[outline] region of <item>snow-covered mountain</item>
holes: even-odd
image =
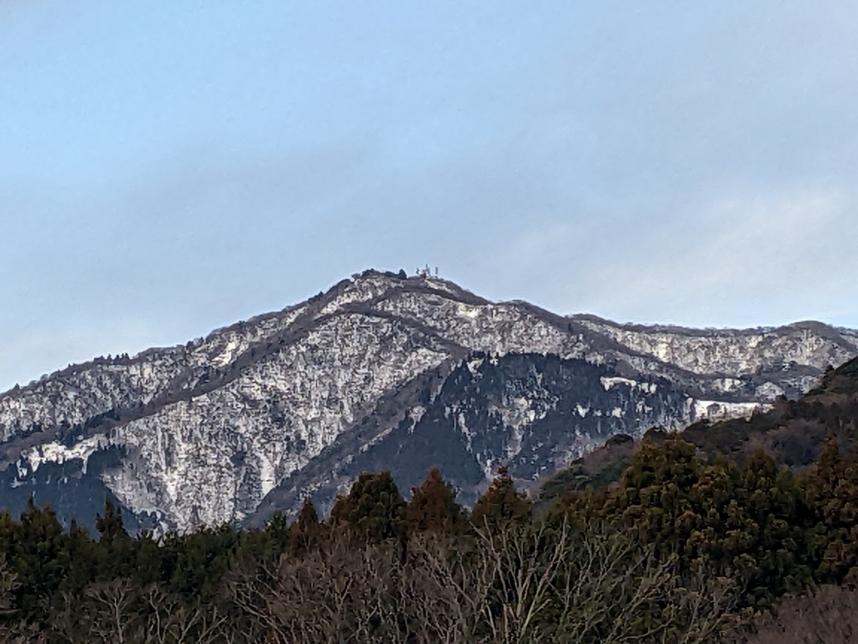
[[[468,501],[499,465],[508,464],[516,478],[539,478],[617,433],[637,435],[654,425],[676,428],[700,418],[747,414],[782,394],[793,398],[814,384],[827,365],[837,365],[858,354],[858,333],[813,322],[755,330],[701,330],[621,325],[591,316],[559,316],[521,301],[491,303],[443,279],[366,271],[303,303],[221,329],[185,345],[76,365],[0,396],[0,505],[17,512],[30,496],[54,506],[63,519],[75,515],[88,525],[106,493],[123,505],[132,526],[185,529],[204,523],[261,521],[273,511],[290,511],[308,493],[324,504],[363,469],[390,469],[402,487],[416,483],[430,464],[438,464]]]

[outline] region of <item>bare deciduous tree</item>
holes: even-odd
[[[855,622],[855,616],[858,611],[858,590],[835,586],[822,586],[815,593],[788,598],[773,612],[759,619],[751,628],[746,640],[750,644],[849,644],[856,641],[858,633]]]
[[[596,529],[573,530],[565,522],[509,525],[501,529],[478,529],[474,539],[425,533],[411,539],[405,559],[393,544],[355,546],[342,538],[299,558],[282,558],[278,567],[238,577],[231,583],[233,602],[271,642],[400,642],[458,644],[476,642],[507,644],[522,642],[680,642],[694,644],[710,641],[722,630],[730,606],[728,588],[712,584],[705,577],[682,584],[672,561],[659,561],[616,532]]]

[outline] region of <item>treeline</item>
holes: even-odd
[[[434,468],[406,503],[388,473],[363,474],[323,522],[308,501],[291,524],[278,515],[262,530],[204,529],[188,534],[128,536],[118,511],[106,502],[94,539],[74,524],[64,530],[51,510],[30,505],[18,520],[0,514],[0,640],[7,642],[406,642],[421,643],[520,642],[802,642],[824,623],[829,642],[852,641],[849,620],[831,618],[858,606],[850,586],[858,580],[858,460],[851,450],[844,453],[833,438],[827,441],[816,464],[796,474],[760,452],[742,463],[709,458],[690,444],[676,439],[642,442],[619,481],[609,488],[570,493],[548,510],[539,513],[503,470],[468,513],[456,503],[454,491]]]

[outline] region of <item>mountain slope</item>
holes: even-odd
[[[692,416],[691,400],[668,380],[654,377],[639,381],[618,377],[610,367],[550,355],[509,353],[501,357],[476,352],[444,372],[421,378],[389,399],[352,432],[345,432],[306,467],[291,475],[265,498],[253,517],[258,524],[276,510],[296,509],[307,495],[322,509],[329,507],[338,492],[364,471],[391,469],[397,485],[404,491],[418,485],[431,465],[441,465],[446,479],[459,489],[460,501],[470,503],[498,465],[508,465],[512,476],[529,481],[553,471],[618,433],[637,433],[643,428],[660,425],[678,429]]]
[[[523,302],[490,303],[446,280],[366,271],[301,304],[219,330],[183,346],[149,350],[137,356],[101,359],[61,371],[0,396],[0,503],[15,511],[29,495],[72,509],[85,505],[81,498],[112,493],[137,525],[184,529],[203,523],[256,520],[275,509],[291,510],[297,498],[310,491],[323,501],[360,468],[391,468],[401,485],[411,483],[432,455],[444,472],[457,470],[464,499],[476,491],[495,466],[509,462],[518,478],[535,478],[577,456],[616,432],[638,434],[654,423],[674,428],[702,418],[745,414],[783,393],[794,397],[814,384],[827,364],[839,364],[858,353],[858,334],[815,323],[744,331],[697,331],[667,327],[626,327],[588,316],[561,317]],[[581,415],[579,407],[602,411],[602,417]]]
[[[758,450],[763,450],[777,462],[793,469],[800,469],[816,461],[826,439],[834,437],[845,453],[854,448],[858,434],[858,357],[834,369],[827,371],[816,387],[796,400],[779,400],[768,410],[750,417],[725,419],[714,423],[704,420],[691,424],[678,435],[710,458],[725,458],[741,461],[748,459]],[[541,485],[540,496],[542,502],[547,505],[569,493],[588,488],[602,488],[616,481],[629,463],[637,446],[634,442],[614,440],[574,461],[570,467],[560,470]],[[646,433],[644,440],[661,441],[669,436],[665,432],[651,431]]]

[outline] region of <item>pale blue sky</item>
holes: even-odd
[[[359,269],[440,265],[441,273],[488,298],[524,298],[561,313],[586,311],[621,320],[752,326],[812,318],[858,327],[858,6],[851,2],[466,2],[116,2],[0,0],[0,389],[89,357],[181,342],[224,324],[301,300]]]

